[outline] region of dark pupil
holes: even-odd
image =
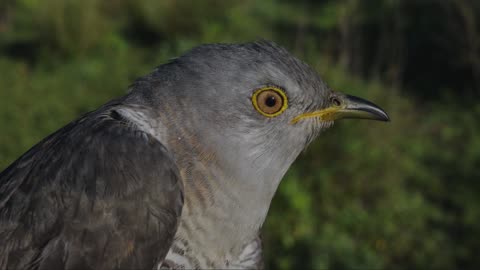
[[[265,101],[265,105],[269,107],[274,107],[276,104],[276,100],[275,96],[268,96]]]

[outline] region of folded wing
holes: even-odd
[[[91,113],[59,130],[35,146],[0,174],[0,269],[151,269],[163,260],[169,249],[176,231],[183,203],[183,188],[178,171],[169,152],[158,140],[140,130],[119,115],[114,106],[107,106],[99,111]]]

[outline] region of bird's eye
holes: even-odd
[[[288,102],[287,97],[283,90],[279,88],[273,87],[267,87],[263,88],[257,89],[254,93],[252,97],[252,102],[255,109],[260,113],[265,116],[269,117],[273,117],[277,116],[283,112],[288,106]]]

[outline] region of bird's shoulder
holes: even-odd
[[[166,187],[177,185],[178,171],[172,155],[158,139],[138,127],[119,113],[122,108],[113,106],[89,113],[65,126],[38,143],[0,173],[0,206],[4,205],[13,192],[34,192],[42,187],[59,184],[61,189],[69,190],[82,189],[89,195],[93,195],[97,197],[110,196],[126,196],[146,184],[162,185]],[[167,172],[171,174],[168,181],[158,181],[158,174]],[[134,177],[132,181],[122,182],[126,178]]]
[[[168,250],[176,230],[183,205],[183,185],[172,155],[158,139],[137,127],[119,113],[116,106],[108,106],[97,111],[90,113],[71,123],[41,141],[0,174],[0,235],[5,242],[0,263],[9,266],[26,266],[32,263],[40,264],[52,259],[46,266],[65,268],[66,263],[88,268],[96,268],[111,265],[144,268],[163,258]],[[67,262],[67,253],[73,255],[74,251],[78,257]],[[6,254],[10,254],[10,262],[6,263]],[[39,254],[44,258],[40,263]]]

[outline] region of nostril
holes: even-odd
[[[336,106],[340,106],[341,105],[341,101],[337,98],[336,97],[332,97],[331,99],[331,103]]]

